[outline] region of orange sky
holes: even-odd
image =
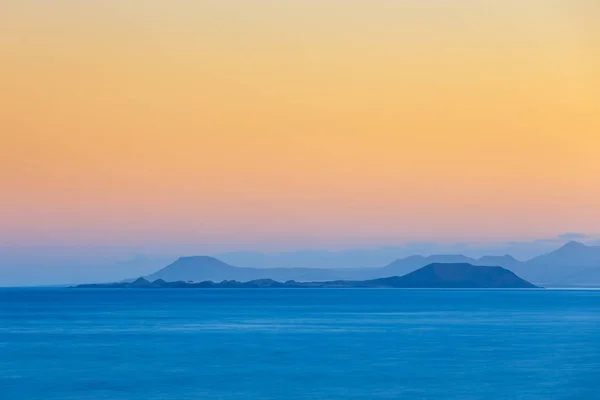
[[[0,3],[0,244],[49,243],[175,242],[232,243],[232,247],[258,242],[278,247],[301,247],[311,243],[326,246],[418,240],[500,240],[536,237],[565,232],[599,233],[600,210],[600,4],[595,0],[508,0],[502,1],[276,0],[124,0],[20,0]]]

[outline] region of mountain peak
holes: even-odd
[[[131,285],[133,287],[146,287],[150,285],[150,281],[142,277],[141,277],[132,282]]]
[[[202,255],[200,256],[187,256],[181,257],[176,261],[189,262],[191,261],[196,262],[202,262],[219,263],[223,263],[222,261],[214,257]]]
[[[432,263],[397,279],[404,281],[405,287],[429,287],[466,288],[470,287],[499,288],[532,288],[536,286],[524,280],[505,268],[494,266],[477,266],[467,263]]]
[[[163,279],[168,282],[183,280],[184,281],[222,280],[229,276],[232,270],[237,268],[231,266],[216,258],[208,256],[186,256],[178,259],[173,263],[150,275],[146,278],[152,281],[159,279]]]
[[[561,249],[576,250],[587,248],[588,246],[580,242],[576,241],[570,241],[561,247]]]
[[[555,276],[567,276],[564,274],[572,274],[579,269],[596,267],[600,266],[600,246],[589,246],[583,243],[575,241],[570,241],[555,251],[536,257],[526,262],[531,266],[536,266],[542,268],[545,276],[549,276],[549,271],[554,271]]]

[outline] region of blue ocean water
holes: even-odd
[[[166,290],[0,289],[0,400],[42,399],[472,399],[600,399],[600,291],[518,290],[252,289]]]

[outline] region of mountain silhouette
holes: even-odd
[[[137,279],[130,284],[132,288],[140,288],[151,287],[152,283],[148,280],[142,277],[141,277]]]
[[[589,246],[576,241],[572,241],[567,243],[558,249],[552,252],[538,256],[513,269],[516,273],[533,282],[548,285],[585,285],[598,284],[598,276],[594,269],[600,268],[600,246]]]
[[[420,288],[534,288],[534,285],[520,278],[512,272],[502,267],[478,266],[466,263],[433,263],[421,268],[406,275],[399,277],[378,279],[370,282],[382,282],[388,284],[390,280],[394,280],[393,287]]]
[[[434,263],[421,268],[406,275],[358,281],[342,280],[319,282],[299,282],[291,280],[282,283],[272,279],[261,279],[242,282],[231,280],[224,280],[220,282],[207,281],[199,282],[187,282],[181,281],[169,282],[159,279],[153,282],[140,278],[131,283],[125,282],[110,284],[90,284],[76,286],[82,288],[535,288],[536,286],[520,278],[507,269],[500,267],[477,266],[465,263],[456,263],[448,264]]]
[[[196,282],[209,281],[217,282],[226,281],[246,282],[255,280],[270,279],[281,282],[293,280],[298,282],[350,280],[365,280],[404,275],[430,264],[468,264],[472,265],[502,267],[535,284],[548,285],[574,285],[599,284],[597,268],[600,268],[600,246],[590,246],[577,242],[570,242],[554,251],[534,258],[526,262],[522,262],[509,255],[499,256],[485,256],[477,259],[461,255],[434,255],[426,256],[416,255],[396,260],[384,267],[374,268],[259,268],[233,266],[211,256],[181,257],[173,263],[146,277],[150,283],[160,278],[167,282],[182,281],[192,281]]]
[[[181,257],[171,264],[145,278],[153,282],[157,279],[162,279],[166,281],[175,281],[179,280],[192,281],[199,278],[203,280],[226,279],[222,277],[233,273],[237,268],[229,265],[213,257],[205,256],[196,256],[192,257]]]
[[[485,256],[478,259],[475,264],[485,266],[500,266],[505,268],[510,269],[521,266],[523,263],[510,255],[505,255],[503,256]]]
[[[527,264],[531,266],[553,266],[586,267],[600,267],[600,246],[588,246],[582,243],[576,241],[572,241],[554,251],[534,258],[528,261]]]
[[[206,256],[195,256],[193,257],[182,257],[171,264],[153,274],[146,277],[149,281],[153,281],[157,279],[162,279],[168,282],[177,281],[212,281],[219,282],[225,280],[247,281],[261,279],[272,279],[284,281],[291,280],[307,281],[316,280],[324,280],[337,279],[345,277],[343,270],[332,270],[313,268],[256,268],[232,266],[212,257]]]
[[[506,268],[510,268],[521,264],[521,262],[508,255],[504,256],[485,256],[479,259],[472,258],[462,255],[432,255],[427,257],[416,255],[397,260],[384,267],[381,273],[385,274],[402,275],[427,265],[432,264],[469,264],[481,266],[500,266]]]

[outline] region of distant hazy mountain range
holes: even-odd
[[[397,276],[367,280],[342,280],[319,282],[300,282],[292,280],[281,282],[271,279],[258,279],[245,282],[241,282],[234,280],[191,282],[180,281],[170,282],[163,279],[149,280],[144,278],[140,278],[132,282],[126,282],[107,284],[90,284],[76,286],[80,288],[235,288],[535,288],[536,286],[520,278],[510,271],[501,267],[476,266],[464,263],[452,264],[445,264],[435,263],[420,268],[401,277]]]
[[[578,242],[572,241],[553,252],[536,257],[524,263],[513,269],[517,274],[521,274],[526,279],[541,283],[552,284],[583,285],[600,285],[600,246],[588,246]]]
[[[300,282],[346,280],[365,280],[404,275],[430,264],[468,264],[480,266],[496,266],[506,268],[526,280],[541,285],[600,285],[600,246],[590,246],[577,242],[570,242],[555,251],[534,258],[523,263],[509,255],[501,256],[487,256],[476,259],[462,255],[450,255],[412,256],[397,260],[386,266],[378,268],[256,268],[232,266],[212,257],[204,256],[184,257],[145,278],[150,281],[161,279],[168,282],[179,281],[210,281],[219,282],[226,280],[244,282],[262,279],[270,279],[283,282],[291,280]]]

